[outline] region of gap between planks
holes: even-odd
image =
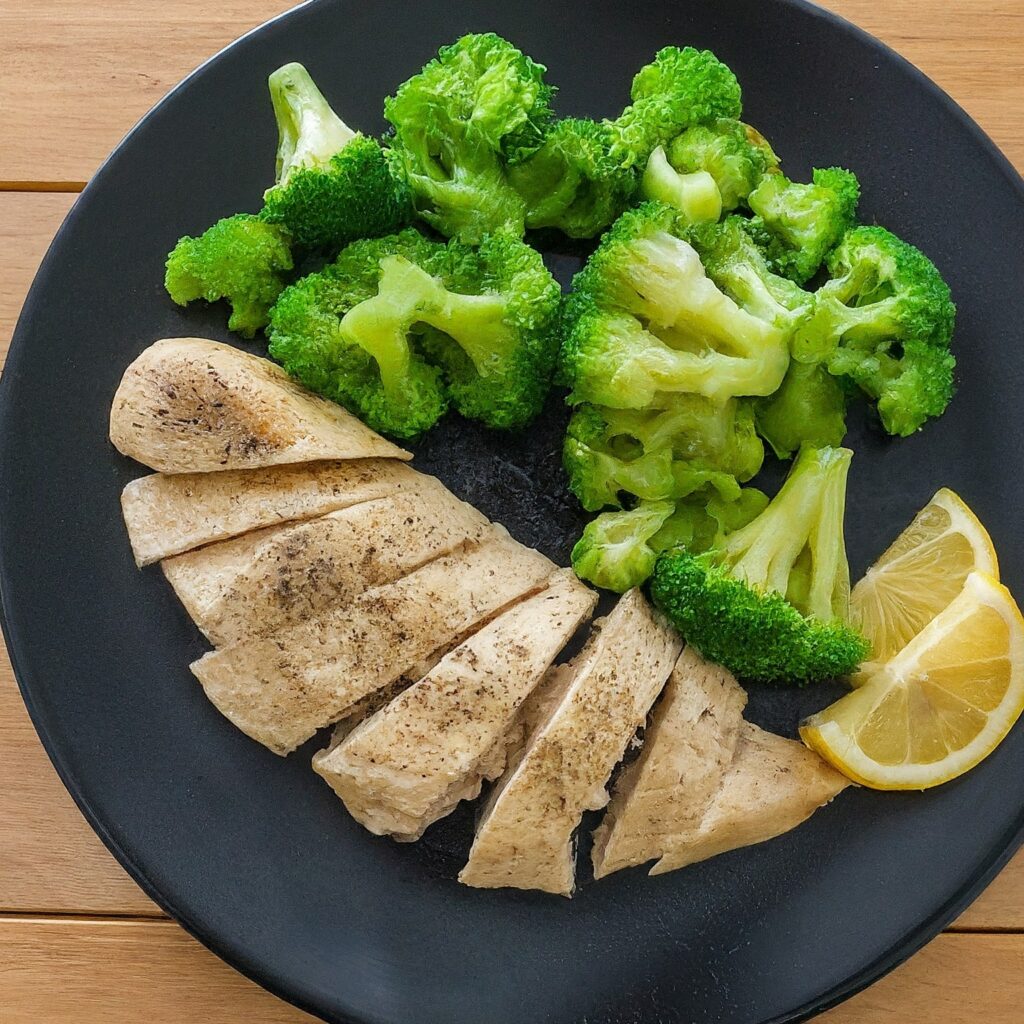
[[[58,193],[79,193],[83,191],[87,183],[83,181],[0,181],[0,192]]]

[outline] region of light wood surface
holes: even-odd
[[[8,662],[0,655],[0,1022],[18,1024],[215,1021],[219,1024],[286,1024],[310,1020],[234,973],[173,924],[136,888],[86,825],[42,751],[17,692]],[[0,0],[0,228],[0,362],[35,269],[83,182],[131,125],[181,77],[238,35],[291,5],[277,0],[89,0],[29,3]],[[1020,1020],[1024,994],[1024,853],[1020,854],[951,930],[883,981],[820,1019],[831,1024],[1009,1024]],[[982,125],[1020,169],[1024,164],[1024,0],[835,0],[827,5],[877,35],[933,77]]]

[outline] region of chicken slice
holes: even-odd
[[[830,767],[817,755],[798,742],[765,731],[752,723],[743,722],[732,763],[724,774],[720,788],[707,808],[699,825],[677,843],[651,870],[651,874],[661,874],[738,848],[763,842],[795,828],[850,785],[850,781]]]
[[[681,653],[658,704],[654,707],[641,753],[620,775],[602,822],[595,831],[592,855],[595,879],[617,870],[670,854],[681,840],[697,829],[733,758],[741,727],[746,695],[729,671],[705,661],[691,646]]]
[[[220,471],[317,460],[380,457],[409,459],[412,455],[376,434],[344,409],[301,388],[278,365],[226,344],[195,338],[161,339],[142,352],[126,371],[113,399],[109,428],[110,440],[120,452],[158,471],[169,473]]]
[[[318,518],[257,531],[165,560],[162,568],[191,617],[212,643],[222,646],[271,633],[314,617],[333,604],[353,598],[371,587],[389,583],[468,540],[483,540],[491,525],[483,515],[439,485],[417,495],[401,494],[358,504]]]
[[[341,743],[314,756],[313,767],[333,788],[354,818],[375,834],[389,834],[402,840],[417,840],[428,826],[453,810],[460,801],[477,797],[484,779],[495,779],[506,766],[506,738],[515,723],[517,713],[546,670],[596,604],[597,595],[577,580],[571,569],[561,569],[552,576],[546,590],[510,608],[447,655],[432,671],[355,729]]]
[[[472,886],[538,889],[570,896],[574,887],[574,833],[585,811],[599,809],[607,803],[606,782],[665,683],[681,647],[672,630],[659,619],[637,589],[624,595],[609,615],[597,624],[584,650],[569,665],[555,669],[537,695],[537,706],[532,709],[533,726],[518,757],[510,764],[487,801],[467,864],[458,879]]]
[[[321,728],[338,720],[358,701],[393,682],[431,653],[461,637],[521,597],[540,590],[555,567],[545,556],[516,542],[501,527],[493,526],[486,543],[469,543],[453,553],[430,562],[400,580],[368,590],[347,604],[334,605],[318,616],[264,638],[249,640],[209,653],[191,666],[213,704],[244,732],[280,755],[287,754]]]
[[[141,566],[260,528],[296,520],[312,518],[371,499],[402,493],[416,494],[439,485],[439,481],[392,459],[364,459],[336,462],[320,462],[246,470],[174,475],[153,474],[128,482],[121,495],[122,510],[136,562]]]

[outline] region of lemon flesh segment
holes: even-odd
[[[950,780],[970,770],[995,749],[1024,710],[1024,619],[1008,590],[991,577],[981,573],[969,574],[958,596],[898,654],[857,689],[803,723],[799,733],[806,744],[853,781],[875,789],[926,789]]]
[[[944,488],[939,491],[854,587],[850,599],[850,619],[872,643],[872,657],[856,676],[855,683],[861,685],[889,659],[902,649],[957,596],[970,572],[982,572],[998,580],[998,562],[990,537],[976,516],[954,492]]]

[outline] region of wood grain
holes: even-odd
[[[88,1019],[111,1024],[178,1024],[182,1021],[214,1021],[218,1024],[304,1024],[313,1018],[282,1003],[230,969],[170,922],[122,922],[84,919],[0,918],[0,980],[5,1024],[32,1024],[81,1020],[83,1008],[88,1008]],[[945,934],[875,986],[819,1018],[821,1024],[969,1024],[1016,1021],[1024,993],[1024,935],[973,936]]]

